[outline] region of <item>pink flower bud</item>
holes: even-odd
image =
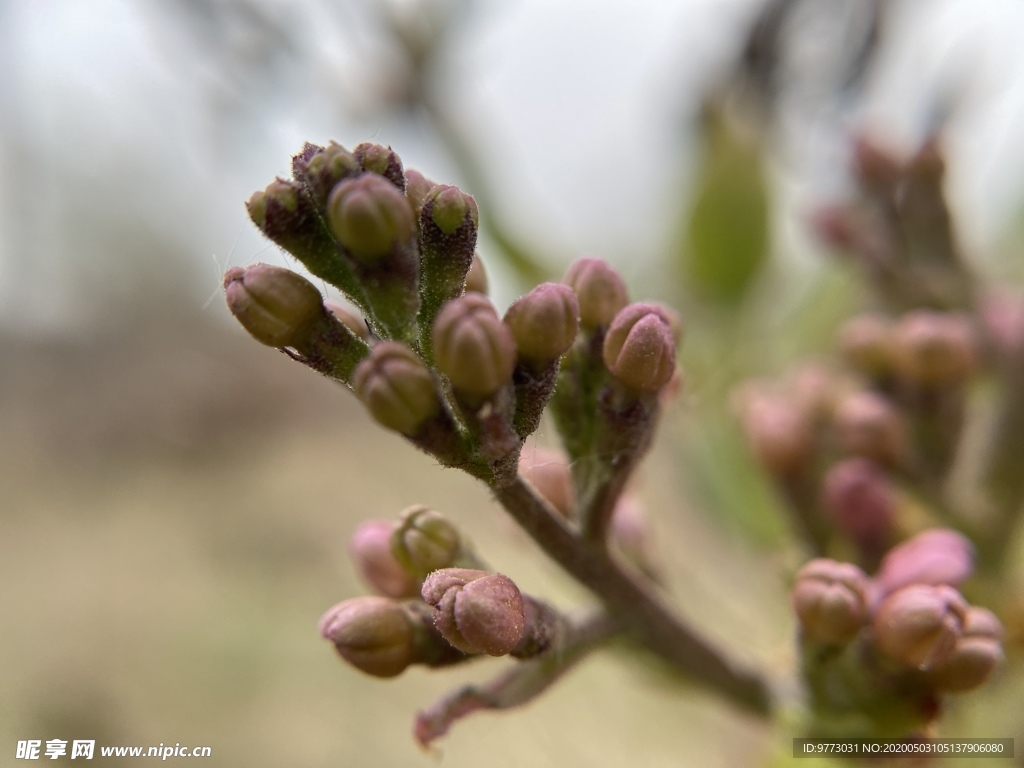
[[[623,308],[614,318],[605,337],[603,349],[603,359],[608,370],[630,390],[643,393],[654,393],[661,389],[671,378],[675,370],[675,341],[670,323],[662,308],[656,305],[637,303]]]
[[[484,265],[478,253],[475,252],[466,279],[465,291],[479,293],[485,295],[488,293],[488,280]]]
[[[330,609],[320,620],[320,634],[332,642],[340,655],[353,666],[370,675],[385,678],[397,676],[416,660],[414,628],[399,602],[386,597],[359,597],[342,602]]]
[[[798,572],[792,591],[792,603],[805,636],[815,641],[830,644],[845,644],[858,633],[868,616],[866,592],[868,579],[865,574],[854,565],[822,558],[810,561]]]
[[[577,299],[571,288],[563,284],[549,282],[539,285],[511,305],[505,315],[504,322],[512,332],[520,358],[538,364],[546,364],[558,359],[571,347],[576,337],[579,321],[579,308]]]
[[[519,473],[529,482],[565,517],[569,518],[573,515],[575,507],[574,488],[567,458],[561,452],[539,447],[525,448],[520,456]]]
[[[382,341],[375,345],[369,356],[359,363],[353,375],[353,389],[377,421],[386,427],[408,435],[414,434],[420,426],[440,412],[441,404],[433,375],[411,349],[398,342]]]
[[[416,216],[418,216],[423,207],[428,193],[437,184],[425,178],[420,172],[410,169],[405,171],[406,185],[406,194],[410,204]]]
[[[502,575],[467,569],[450,568],[433,572],[424,582],[422,592],[423,599],[434,608],[434,618],[436,627],[454,647],[467,653],[501,656],[509,653],[520,643],[525,633],[525,609],[522,595],[511,579]]]
[[[919,533],[891,550],[882,561],[876,579],[879,591],[885,594],[912,584],[946,585],[957,586],[969,577],[973,570],[974,548],[968,539],[958,532],[950,529],[929,529]]]
[[[383,177],[373,173],[366,173],[356,178],[342,181],[333,188],[328,201],[327,216],[331,231],[337,239],[355,258],[368,266],[376,265],[399,245],[407,242],[415,235],[415,222],[411,208],[406,198],[396,186]]]
[[[876,549],[891,533],[894,520],[896,503],[895,492],[886,474],[870,461],[858,458],[842,460],[829,469],[824,481],[823,504],[830,518],[838,529],[863,548]]]
[[[1004,657],[1002,645],[1003,628],[998,618],[989,610],[979,607],[970,607],[967,611],[962,636],[958,642],[951,658],[933,670],[930,678],[937,687],[947,692],[958,693],[974,689],[984,684]]]
[[[356,336],[361,339],[366,340],[369,338],[369,330],[366,323],[363,318],[346,308],[334,302],[327,301],[323,305]]]
[[[500,320],[490,301],[482,294],[470,293],[450,302],[443,307],[433,327],[433,344],[436,363],[439,370],[448,376],[455,388],[470,394],[487,397],[511,380],[516,358],[515,343],[510,330]]]
[[[389,550],[405,570],[421,579],[436,570],[450,567],[456,563],[462,553],[462,541],[458,530],[453,523],[439,513],[422,505],[415,505],[401,512],[401,521],[390,536]]]
[[[624,282],[619,274],[604,260],[593,258],[582,258],[573,263],[567,271],[564,282],[572,288],[578,298],[581,325],[588,330],[610,325],[615,316],[628,302],[628,293]]]
[[[962,633],[968,607],[960,594],[953,587],[915,584],[892,593],[885,598],[874,612],[872,626],[875,643],[882,652],[907,666],[924,671],[929,670],[945,663],[952,658]]]
[[[318,289],[306,279],[289,270],[266,264],[256,264],[244,269],[235,267],[228,270],[223,281],[228,308],[246,330],[259,342],[272,347],[290,347],[302,341],[316,322],[324,316],[323,299]]]
[[[369,520],[362,523],[353,534],[349,546],[350,555],[355,566],[366,583],[382,595],[394,598],[412,597],[419,595],[419,584],[401,565],[392,553],[391,544],[392,531],[397,527],[393,522],[381,520]]]
[[[866,314],[854,317],[843,325],[840,335],[840,347],[845,358],[852,368],[868,377],[882,377],[891,375],[896,365],[896,347],[893,328],[889,320],[883,316]]]
[[[906,428],[903,418],[893,405],[883,397],[873,392],[863,391],[849,395],[841,401],[834,415],[836,435],[840,445],[846,452],[874,460],[884,464],[900,464],[908,451]]]
[[[932,386],[942,384],[955,384],[964,380],[972,373],[975,365],[975,345],[971,329],[962,316],[925,310],[920,310],[906,314],[895,327],[896,357],[898,373],[907,381],[915,385]]]
[[[479,225],[479,215],[477,205],[473,197],[463,192],[455,186],[445,185],[436,185],[428,192],[424,204],[432,202],[430,214],[433,221],[444,234],[451,235],[468,220],[476,229]]]
[[[760,464],[768,471],[777,476],[790,475],[804,467],[808,461],[813,448],[813,433],[806,412],[782,396],[751,392],[740,404],[740,416],[743,429],[748,445]]]

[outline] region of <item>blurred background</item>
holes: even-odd
[[[687,317],[686,396],[670,413],[642,482],[671,582],[683,608],[740,658],[769,666],[784,680],[794,664],[783,566],[795,560],[776,501],[745,455],[726,405],[733,384],[823,350],[862,297],[854,277],[812,240],[807,223],[818,206],[850,193],[850,138],[865,133],[901,153],[938,131],[949,163],[947,190],[971,264],[996,280],[1020,283],[1024,184],[1024,6],[1007,0],[712,0],[617,2],[453,0],[190,0],[0,1],[0,599],[6,618],[0,640],[0,754],[24,739],[96,739],[98,745],[209,744],[217,766],[624,764],[642,750],[645,766],[763,764],[790,742],[639,658],[604,652],[523,711],[471,719],[455,729],[436,754],[422,754],[410,736],[412,714],[458,682],[488,675],[483,668],[373,682],[344,667],[315,631],[327,607],[362,590],[344,554],[348,536],[362,518],[391,517],[413,502],[430,504],[464,525],[484,554],[525,588],[567,605],[587,599],[511,529],[484,491],[374,427],[351,396],[249,339],[223,308],[220,280],[226,267],[264,261],[294,265],[250,225],[242,202],[290,166],[303,141],[383,142],[432,179],[459,184],[481,202],[481,250],[500,309],[538,280],[557,279],[580,254],[603,256],[623,271],[635,295],[672,302]],[[1005,736],[1022,727],[1012,685],[1001,684],[952,717],[965,728],[991,723],[977,735]]]

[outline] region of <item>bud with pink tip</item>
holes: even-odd
[[[868,617],[867,596],[868,578],[856,565],[820,558],[808,562],[797,574],[792,593],[792,602],[805,638],[827,644],[844,644],[852,639],[861,629]]]
[[[972,606],[967,610],[962,636],[958,642],[951,658],[943,664],[935,668],[930,676],[931,681],[943,691],[954,693],[966,692],[984,684],[1004,657],[1002,642],[1004,632],[1001,622],[992,612],[984,608]]]
[[[579,307],[576,296],[570,288],[563,284],[547,282],[539,285],[511,305],[505,315],[503,322],[509,327],[515,340],[519,359],[540,366],[545,366],[556,360],[569,350],[575,340],[579,323]]]
[[[392,553],[391,544],[392,532],[396,527],[393,522],[382,520],[368,520],[359,525],[350,539],[349,550],[352,560],[365,582],[382,595],[394,598],[413,597],[419,595],[419,584],[399,562]]]
[[[366,173],[356,178],[343,181],[335,186],[330,195],[327,206],[327,218],[332,233],[354,258],[365,266],[376,266],[398,247],[408,243],[415,234],[415,223],[412,210],[405,196],[397,187],[382,176],[372,173]]]
[[[389,551],[406,572],[421,580],[433,571],[454,566],[463,554],[462,538],[456,526],[441,514],[423,505],[414,505],[401,512],[401,521],[390,534]]]
[[[889,465],[901,463],[908,452],[908,440],[905,422],[895,407],[884,396],[868,391],[861,391],[847,396],[839,404],[834,415],[836,435],[840,446],[849,453],[871,459],[880,463]]]
[[[434,324],[432,334],[434,355],[438,369],[448,377],[456,389],[474,396],[489,397],[511,380],[516,358],[515,342],[509,328],[500,321],[493,306],[487,298],[481,294],[471,293],[450,302],[443,307]]]
[[[572,288],[578,298],[581,324],[584,329],[591,331],[599,327],[608,327],[616,315],[628,302],[628,293],[622,277],[604,260],[593,258],[582,258],[571,264],[563,281]]]
[[[467,653],[501,656],[512,652],[524,637],[526,629],[525,607],[522,595],[512,580],[503,575],[468,569],[450,568],[437,571],[429,575],[423,584],[422,595],[424,600],[434,607],[434,618],[436,627],[454,647]]]
[[[293,347],[307,339],[314,325],[324,317],[323,299],[318,289],[303,277],[287,269],[266,264],[256,264],[244,269],[235,266],[225,273],[224,286],[228,307],[245,329],[260,343],[274,347]]]
[[[382,341],[375,345],[369,355],[356,368],[353,379],[353,389],[377,421],[387,427],[407,435],[414,435],[422,425],[440,413],[442,406],[433,375],[411,349],[398,342]]]
[[[956,530],[935,528],[923,531],[892,549],[882,561],[875,580],[882,595],[912,584],[946,585],[957,586],[969,577],[973,571],[974,549],[970,541]]]
[[[895,491],[886,474],[875,463],[859,458],[854,458],[841,461],[829,469],[824,481],[823,506],[836,527],[860,546],[860,550],[880,554],[879,550],[891,534],[896,512],[896,502]]]
[[[623,308],[615,317],[608,329],[603,346],[603,358],[608,371],[628,389],[637,393],[655,393],[669,382],[675,370],[675,352],[676,342],[669,319],[658,305],[637,303]]]
[[[875,610],[872,619],[872,628],[875,644],[883,653],[912,668],[927,671],[946,663],[953,657],[958,642],[962,635],[968,607],[961,595],[951,587],[914,584],[887,595]]]
[[[400,603],[390,598],[370,596],[351,599],[334,606],[320,619],[320,634],[331,641],[340,655],[353,666],[370,675],[385,678],[397,676],[417,660],[415,640],[415,628]]]

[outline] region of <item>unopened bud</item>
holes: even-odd
[[[505,315],[504,322],[510,329],[514,338],[519,357],[530,362],[543,365],[558,359],[571,347],[576,337],[579,321],[579,308],[577,299],[571,288],[563,284],[550,282],[539,285],[511,305]]]
[[[975,357],[975,345],[970,327],[962,316],[925,310],[920,310],[906,314],[896,326],[895,333],[898,372],[909,383],[926,386],[955,384],[967,378],[974,369]]]
[[[452,522],[439,513],[422,505],[415,505],[402,512],[400,522],[390,535],[389,550],[406,571],[421,579],[436,570],[453,566],[462,554],[462,544],[459,532]]]
[[[320,634],[332,642],[340,655],[353,666],[370,675],[386,678],[397,676],[416,660],[414,629],[401,604],[389,598],[368,596],[347,600],[331,608],[320,620]]]
[[[406,185],[406,195],[413,210],[415,215],[418,216],[420,211],[423,207],[428,193],[436,184],[426,178],[419,172],[415,170],[410,169],[405,171]]]
[[[892,326],[888,319],[879,315],[859,315],[846,322],[840,331],[840,345],[843,355],[852,368],[869,377],[881,377],[892,375],[896,362],[896,348]]]
[[[792,593],[792,603],[805,636],[815,641],[830,644],[843,644],[852,639],[859,631],[867,619],[867,576],[856,565],[820,558],[808,562],[797,574]]]
[[[392,252],[396,246],[408,242],[415,233],[415,221],[408,201],[399,189],[385,178],[374,173],[367,173],[357,178],[343,181],[335,186],[328,199],[327,216],[331,231],[341,244],[358,260],[369,266],[375,265]]]
[[[443,307],[434,324],[432,336],[435,358],[438,369],[448,376],[455,388],[470,394],[485,397],[491,395],[511,379],[516,359],[515,342],[509,329],[500,321],[493,306],[482,294],[470,293],[450,302]]]
[[[829,469],[824,481],[823,506],[836,527],[863,548],[875,550],[884,542],[891,532],[895,516],[896,499],[894,489],[885,473],[870,461],[858,457],[841,461]]]
[[[353,388],[375,419],[384,426],[407,435],[414,434],[420,426],[440,412],[441,405],[433,375],[412,350],[399,342],[383,341],[375,345],[370,354],[357,366],[353,378]]]
[[[608,370],[629,389],[637,392],[655,393],[669,382],[675,370],[675,342],[670,323],[658,305],[636,303],[625,307],[615,317],[608,329],[603,346],[603,359]]]
[[[246,205],[251,219],[258,228],[263,230],[267,223],[268,214],[273,213],[276,209],[284,212],[293,213],[298,209],[300,188],[296,183],[284,180],[277,179],[264,190],[253,193]]]
[[[525,633],[525,609],[522,595],[512,580],[505,576],[476,570],[451,568],[433,572],[424,582],[422,592],[423,599],[434,608],[434,618],[436,627],[454,647],[467,653],[501,656],[509,653],[520,643]]]
[[[813,447],[813,434],[806,412],[782,396],[752,392],[740,406],[742,426],[748,445],[761,466],[774,475],[783,476],[797,472],[807,464]]]
[[[883,653],[912,668],[927,671],[951,660],[962,633],[968,607],[960,594],[952,587],[913,584],[888,595],[873,613],[872,628],[876,645]]]
[[[405,191],[405,180],[401,158],[389,147],[367,142],[354,147],[353,154],[366,171],[380,176],[386,179],[400,191]]]
[[[362,523],[353,534],[349,546],[350,555],[355,566],[366,583],[382,595],[394,598],[412,597],[419,595],[419,584],[402,566],[392,553],[391,544],[392,533],[396,526],[391,521],[377,520],[369,520]]]
[[[882,561],[876,579],[880,591],[884,594],[912,584],[946,585],[957,586],[969,577],[973,570],[974,548],[967,538],[955,530],[938,528],[925,530],[892,549]]]
[[[530,483],[565,517],[569,518],[573,515],[575,507],[574,488],[567,458],[559,451],[538,447],[523,450],[520,457],[519,472]]]
[[[847,396],[840,403],[834,415],[836,435],[841,448],[851,454],[871,459],[884,464],[900,464],[907,452],[907,435],[904,420],[894,406],[882,396],[873,392],[861,391]]]
[[[479,215],[477,205],[473,197],[461,191],[458,187],[447,185],[435,185],[426,196],[425,202],[432,202],[430,213],[432,220],[444,234],[451,235],[468,220],[475,228],[479,226]]]
[[[465,292],[474,292],[486,295],[488,292],[488,280],[483,262],[478,253],[474,253],[469,271],[466,278]]]
[[[348,309],[334,302],[327,301],[323,305],[356,336],[361,339],[366,340],[370,337],[369,329],[364,319]]]
[[[628,302],[628,293],[622,277],[604,260],[593,258],[582,258],[573,263],[567,271],[564,282],[572,288],[578,299],[581,325],[587,330],[609,326],[616,315]]]
[[[1004,657],[1002,645],[1003,629],[1001,622],[991,611],[980,607],[971,607],[967,610],[962,636],[958,642],[951,658],[933,671],[930,678],[937,687],[945,691],[955,693],[964,692],[979,687],[986,681]]]
[[[324,316],[323,299],[318,289],[303,277],[287,269],[266,264],[256,264],[244,269],[237,266],[228,270],[223,281],[228,308],[246,330],[259,342],[272,347],[290,347],[302,343],[317,320]]]

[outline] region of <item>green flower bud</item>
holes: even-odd
[[[468,217],[474,228],[479,228],[479,215],[477,205],[473,197],[463,192],[458,187],[447,185],[435,185],[427,195],[424,202],[433,202],[430,212],[431,218],[444,234],[451,235],[465,222]]]
[[[367,173],[357,178],[343,181],[335,186],[328,199],[327,216],[330,229],[339,242],[358,260],[367,266],[374,266],[394,251],[396,247],[409,241],[415,235],[415,221],[409,203],[400,190],[381,176]]]
[[[871,459],[883,464],[900,464],[908,452],[908,442],[906,426],[901,415],[887,399],[875,392],[863,391],[849,395],[840,402],[834,416],[836,435],[840,446],[849,453]]]
[[[617,313],[628,304],[628,293],[623,279],[606,261],[594,258],[582,258],[573,263],[567,271],[564,282],[572,288],[578,299],[581,325],[588,331],[596,328],[609,326]]]
[[[262,231],[266,229],[268,213],[276,209],[284,212],[293,213],[297,211],[299,203],[299,187],[295,182],[277,179],[264,190],[253,193],[247,204],[250,217],[256,226]]]
[[[964,318],[956,315],[924,310],[909,313],[902,318],[895,329],[896,357],[897,370],[902,378],[912,384],[927,386],[957,384],[967,378],[975,368],[975,344],[971,330]]]
[[[1001,622],[991,611],[980,607],[969,607],[964,622],[963,635],[957,643],[952,656],[948,661],[934,669],[930,678],[937,687],[946,692],[959,693],[977,688],[987,680],[1004,657],[1002,645],[1003,629]]]
[[[274,347],[292,347],[302,343],[318,320],[324,317],[323,300],[319,290],[305,278],[289,270],[266,264],[256,264],[244,269],[235,266],[225,273],[224,286],[228,308],[246,330],[260,343]]]
[[[946,663],[952,658],[962,634],[968,606],[960,594],[952,587],[915,584],[899,590],[887,596],[876,609],[872,621],[872,627],[875,643],[882,652],[908,666],[924,672]]]
[[[791,596],[793,605],[805,637],[821,643],[832,644],[844,644],[853,639],[866,621],[868,616],[867,597],[868,578],[860,569],[852,564],[821,558],[808,562],[797,574]]]
[[[340,655],[348,662],[362,671],[373,676],[385,678],[396,676],[417,660],[414,628],[400,603],[386,597],[359,597],[342,602],[330,609],[320,620],[320,634],[331,641]]]
[[[353,388],[375,419],[384,426],[407,435],[412,435],[425,423],[440,412],[441,404],[433,375],[411,349],[398,342],[382,341],[375,345],[369,356],[359,363],[353,375]]]
[[[603,346],[603,358],[608,371],[630,390],[640,393],[653,393],[658,391],[671,379],[675,369],[675,342],[670,323],[662,309],[656,305],[637,303],[623,308],[615,317],[608,329]]]
[[[484,265],[478,253],[474,253],[469,271],[466,278],[465,292],[474,292],[487,295],[488,291],[488,281]]]
[[[520,358],[535,364],[544,365],[558,359],[570,349],[576,337],[579,323],[579,307],[576,296],[567,285],[549,282],[539,285],[511,305],[505,315],[504,322],[511,330]]]
[[[471,293],[450,302],[443,307],[434,324],[432,336],[435,359],[438,369],[448,376],[455,388],[469,394],[485,397],[494,393],[511,379],[516,359],[515,342],[509,329],[499,319],[490,301],[481,294]]]
[[[452,567],[462,555],[462,541],[458,530],[445,516],[422,505],[415,505],[402,512],[400,524],[391,532],[389,546],[394,558],[408,572],[422,579],[435,570]]]
[[[448,568],[429,574],[423,585],[422,594],[424,600],[434,607],[434,621],[438,629],[454,647],[467,653],[500,656],[508,654],[520,643],[526,632],[525,606],[521,593],[512,580],[503,575],[468,569]]]
[[[366,583],[382,595],[394,598],[413,597],[419,595],[419,582],[411,576],[393,554],[391,548],[391,538],[396,525],[390,521],[378,520],[368,520],[361,524],[354,533],[350,541],[349,550],[353,563]]]

